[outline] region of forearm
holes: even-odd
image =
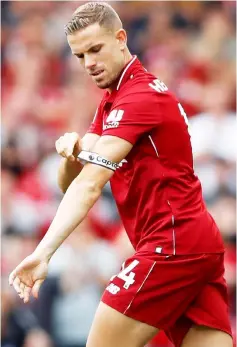
[[[91,182],[86,182],[74,180],[68,189],[61,202],[58,209],[55,217],[46,234],[34,252],[38,253],[49,260],[57,249],[72,232],[83,220],[86,216],[91,207],[92,207],[99,197],[101,193],[101,189],[97,187]]]
[[[67,159],[66,158],[62,158],[59,168],[58,173],[58,184],[63,193],[65,193],[72,182],[78,175],[81,171],[83,167],[83,166],[80,162],[76,161],[70,161]]]

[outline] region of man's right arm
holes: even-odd
[[[80,153],[82,149],[88,151],[92,149],[100,137],[99,135],[91,133],[87,133],[80,141],[78,134],[74,133],[67,133],[56,142],[56,148],[58,153],[63,157],[60,164],[58,172],[58,184],[63,193],[65,193],[72,182],[78,175],[84,166],[77,159],[78,154]]]

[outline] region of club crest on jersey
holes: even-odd
[[[103,130],[111,128],[117,128],[119,126],[119,122],[120,122],[123,116],[124,112],[124,110],[112,110],[108,116],[104,125],[103,123]]]
[[[124,163],[128,163],[129,162],[125,159],[124,159],[117,165],[120,167],[122,167]]]

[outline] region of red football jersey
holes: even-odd
[[[112,93],[106,92],[99,106],[89,131],[101,135],[113,135],[128,141],[133,144],[133,148],[116,171],[111,179],[111,187],[120,215],[129,238],[134,248],[154,251],[163,254],[181,254],[216,253],[223,252],[224,248],[220,233],[213,219],[207,210],[203,200],[201,185],[193,169],[192,151],[185,112],[174,95],[168,91],[166,85],[144,69],[135,55],[132,60],[126,65],[121,74],[116,89]]]

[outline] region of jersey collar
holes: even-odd
[[[120,75],[117,85],[116,89],[113,90],[111,94],[107,91],[104,96],[104,101],[110,103],[112,103],[114,100],[120,88],[131,78],[133,78],[133,76],[140,68],[144,69],[142,66],[141,62],[139,60],[136,55],[125,65],[125,66],[121,72]]]

